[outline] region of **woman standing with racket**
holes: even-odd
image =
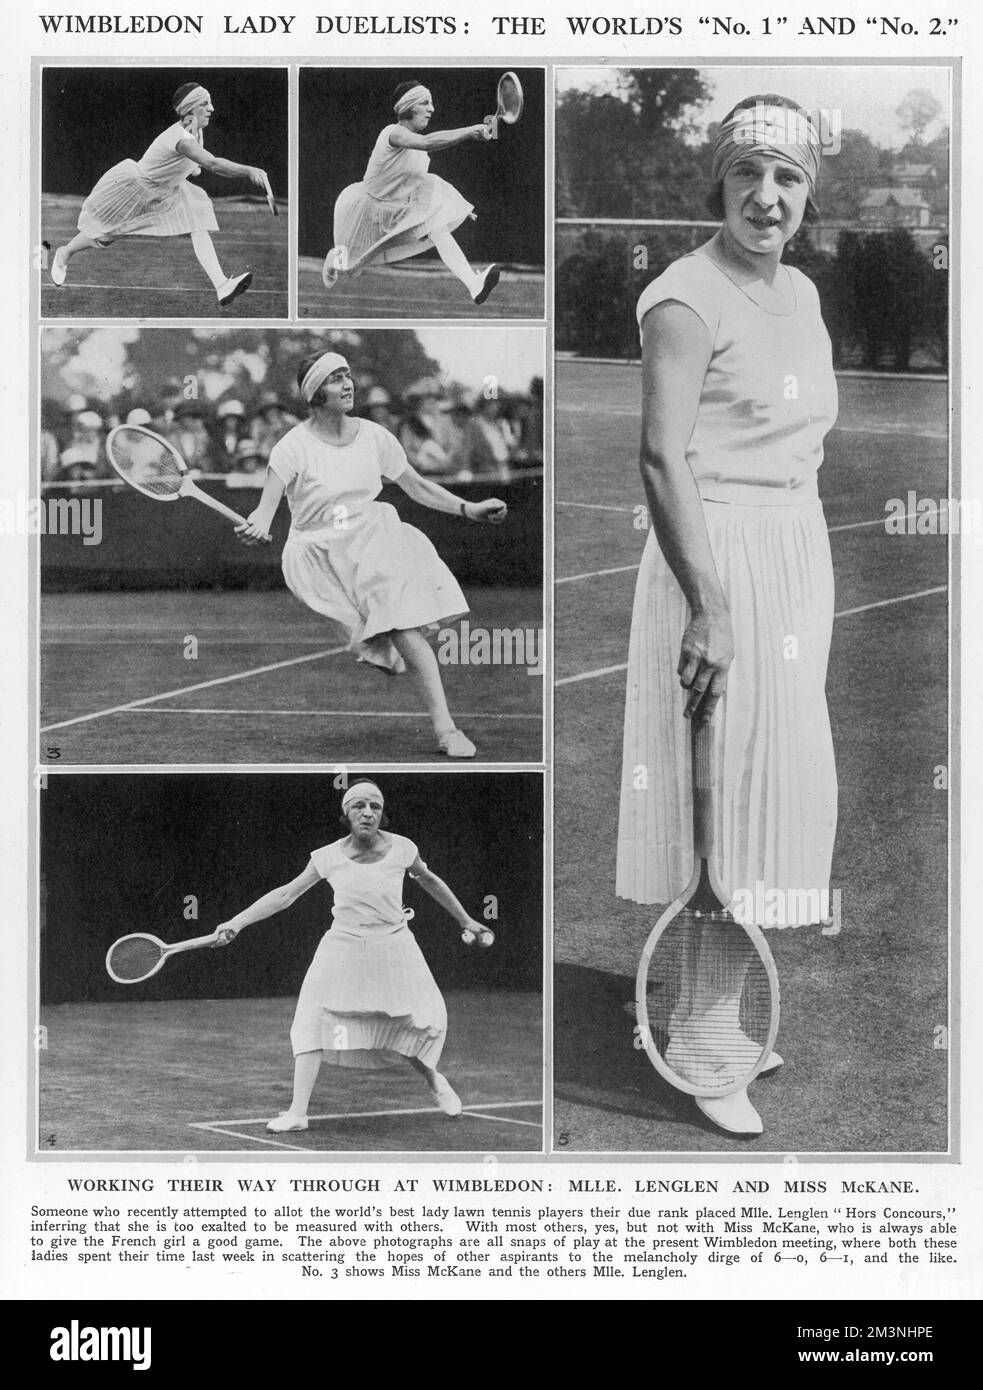
[[[323,878],[333,889],[332,925],[321,941],[301,987],[290,1036],[295,1059],[293,1094],[289,1110],[269,1122],[267,1129],[276,1133],[308,1128],[308,1104],[322,1063],[374,1070],[404,1058],[423,1077],[438,1107],[451,1118],[462,1113],[462,1103],[447,1080],[437,1069],[448,1029],[445,1002],[407,923],[413,914],[402,906],[403,879],[406,873],[469,933],[490,945],[491,931],[470,917],[445,882],[427,868],[412,840],[386,831],[383,794],[375,783],[364,781],[351,785],[342,798],[343,838],[312,852],[308,866],[294,881],[275,889],[216,929],[219,945],[231,943],[242,929],[284,910]]]
[[[707,244],[669,266],[641,295],[637,311],[643,338],[642,474],[652,521],[635,596],[629,658],[617,878],[618,895],[645,904],[670,902],[686,882],[693,860],[689,723],[712,719],[716,798],[713,825],[718,877],[730,894],[775,903],[775,889],[787,904],[826,902],[836,821],[837,784],[825,689],[833,610],[833,570],[816,476],[838,407],[830,344],[812,282],[782,263],[783,250],[813,207],[811,198],[823,150],[807,113],[786,98],[767,95],[745,99],[726,116],[715,139],[711,207],[723,225]],[[761,1118],[744,1090],[696,1102],[722,1130],[761,1133]],[[705,984],[707,962],[697,953],[690,962],[687,998],[710,999],[720,984]],[[702,1014],[697,1010],[684,1022],[690,1035],[700,1030]],[[702,1065],[712,1071],[714,1039],[707,1038]],[[738,1030],[737,1007],[717,1008]],[[759,926],[802,924],[786,919],[758,921]],[[740,971],[732,975],[730,991],[740,995]],[[782,1065],[772,1053],[763,1070]]]
[[[503,523],[507,506],[497,499],[469,503],[413,470],[396,438],[371,421],[352,418],[354,386],[348,361],[330,350],[304,358],[296,375],[300,391],[310,408],[310,418],[295,427],[273,448],[260,504],[237,530],[247,545],[267,540],[277,507],[286,492],[293,524],[281,558],[287,586],[308,607],[344,626],[359,660],[391,674],[411,671],[430,716],[439,751],[452,758],[473,758],[476,746],[455,726],[447,705],[437,660],[423,630],[469,610],[457,582],[426,536],[400,519],[394,507],[376,500],[385,481],[395,482],[408,496],[424,506],[474,522]]]
[[[479,273],[473,269],[451,233],[464,221],[475,216],[474,208],[453,186],[429,171],[430,154],[469,141],[487,142],[494,138],[492,119],[480,124],[424,135],[436,108],[429,90],[418,82],[404,82],[395,88],[392,99],[396,122],[385,127],[377,138],[362,182],[348,186],[337,198],[334,215],[334,245],[325,258],[321,279],[330,290],[341,273],[356,274],[371,264],[396,262],[435,248],[448,270],[464,284],[475,304],[483,304],[499,281],[501,269],[494,263]]]
[[[106,248],[121,237],[190,235],[194,253],[213,286],[220,306],[226,306],[248,289],[253,276],[248,271],[230,277],[222,270],[210,233],[219,229],[208,194],[186,182],[203,170],[223,178],[246,180],[266,192],[269,184],[264,170],[219,158],[204,149],[204,134],[214,111],[209,92],[198,83],[186,83],[177,89],[171,101],[178,120],[154,140],[139,161],[123,160],[104,174],[84,202],[78,220],[79,234],[55,252],[49,271],[55,286],[65,285],[69,260],[82,251]]]

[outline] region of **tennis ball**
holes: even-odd
[[[486,929],[478,938],[479,947],[487,948],[491,947],[495,939],[494,933],[490,929]]]
[[[465,929],[461,935],[461,939],[464,944],[470,946],[476,941],[477,937],[475,932],[470,929]]]

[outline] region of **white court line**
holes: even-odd
[[[531,1122],[503,1116],[494,1116],[483,1114],[481,1112],[465,1107],[463,1112],[473,1118],[479,1118],[499,1123],[507,1123],[537,1129],[542,1129],[541,1123]]]
[[[615,574],[637,571],[640,567],[640,561],[638,563],[558,578],[555,582],[555,587],[583,580]]]
[[[847,610],[842,610],[834,615],[836,619],[892,605],[898,603],[947,592],[947,586],[940,586],[890,599],[874,602]]]
[[[133,710],[135,714],[206,715],[261,716],[280,716],[409,719],[425,719],[429,716],[423,711],[393,711],[333,710],[311,709],[305,710],[214,708],[177,707],[160,709],[144,708]],[[485,719],[539,721],[543,715],[536,713],[455,712],[455,718],[472,720]]]
[[[348,646],[339,646],[310,654],[274,663],[188,686],[180,687],[119,705],[45,726],[39,732],[46,732],[134,709],[150,704],[155,701],[189,693],[299,664],[342,653],[348,650]]]
[[[108,285],[85,282],[72,282],[63,287],[67,289],[87,289],[110,290],[118,294],[128,291],[143,293],[182,294],[191,294],[207,297],[207,291],[203,288],[194,288],[136,285],[122,286],[118,284]],[[247,292],[250,298],[278,296],[286,297],[286,290],[254,290],[250,288]]]
[[[640,569],[640,562],[634,564],[563,577],[555,579],[555,586],[576,582],[587,579],[634,571]],[[826,528],[829,534],[861,529],[885,524],[887,516],[861,522],[839,524]],[[634,513],[634,508],[605,507],[597,509]],[[559,503],[558,505],[576,506],[583,508],[593,508],[595,504],[577,503]],[[917,515],[917,513],[906,512],[902,519],[906,520]]]
[[[257,1142],[271,1146],[299,1152],[308,1152],[309,1150],[307,1146],[269,1139],[263,1136],[256,1136],[238,1133],[221,1126],[220,1122],[206,1124],[198,1123],[191,1126],[226,1137],[233,1137],[248,1142]]]
[[[835,613],[834,620],[857,614],[928,596],[947,592],[947,586],[941,586],[875,602]],[[617,665],[601,668],[557,680],[554,684],[558,686],[568,685],[628,670],[627,663]]]
[[[308,1116],[311,1123],[325,1121],[443,1113],[438,1108],[430,1106],[421,1107],[381,1110],[366,1112],[346,1112]],[[261,1118],[249,1117],[225,1121],[191,1122],[190,1127],[209,1129],[219,1125],[236,1126],[265,1125],[269,1119],[268,1115]],[[487,1110],[515,1108],[524,1108],[543,1105],[541,1099],[517,1101],[510,1100],[482,1103],[482,1109]]]
[[[633,514],[636,509],[631,507],[589,503],[575,501],[557,500],[556,506],[564,506],[621,513]]]
[[[637,514],[639,507],[619,506],[562,500],[556,502],[557,506],[575,507],[581,509],[598,510],[633,515]],[[838,524],[827,528],[829,533],[865,528],[885,524],[888,519],[895,520],[893,516],[889,517],[885,514],[884,516],[860,522]],[[899,519],[905,520],[917,516],[917,513],[907,512]],[[570,582],[560,580],[556,582]]]
[[[887,422],[882,424],[849,426],[845,425],[834,425],[830,432],[849,434],[916,437],[944,441],[948,440],[948,434],[944,431],[914,426],[901,422]],[[638,407],[604,407],[603,416],[640,418],[640,411]],[[586,414],[597,415],[597,407],[588,403],[582,404],[565,403],[560,414]]]

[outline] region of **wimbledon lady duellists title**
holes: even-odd
[[[206,18],[202,15],[152,14],[134,15],[69,13],[65,14],[42,14],[37,17],[45,34],[144,35],[204,34]],[[358,35],[381,36],[420,35],[436,37],[458,33],[458,22],[451,16],[420,15],[368,16],[364,15],[314,15],[310,32],[321,35]],[[297,15],[249,15],[242,16],[224,15],[214,31],[223,36],[265,36],[294,34]]]

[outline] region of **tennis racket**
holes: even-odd
[[[744,1088],[765,1065],[777,1035],[780,1003],[777,970],[763,934],[755,924],[738,922],[727,908],[728,898],[720,884],[713,863],[713,748],[710,722],[692,720],[694,871],[685,891],[661,914],[643,949],[636,980],[636,1018],[641,1042],[655,1069],[676,1089],[698,1097],[724,1097]]]
[[[276,217],[280,216],[269,179],[264,171],[263,177],[267,203],[271,213]]]
[[[107,454],[114,469],[130,486],[156,501],[170,502],[182,497],[192,497],[239,526],[246,518],[211,496],[195,484],[182,457],[169,441],[143,426],[121,425],[110,431],[106,441]]]
[[[129,934],[117,940],[109,949],[106,956],[106,968],[109,975],[116,983],[131,984],[145,981],[157,973],[172,955],[213,945],[218,942],[218,932],[212,934],[169,944],[152,935],[144,933]]]
[[[494,115],[486,117],[484,123],[490,127],[490,139],[498,139],[498,127],[500,122],[511,126],[518,121],[522,113],[524,102],[522,87],[518,77],[514,72],[508,71],[500,78],[497,89],[497,109]]]

